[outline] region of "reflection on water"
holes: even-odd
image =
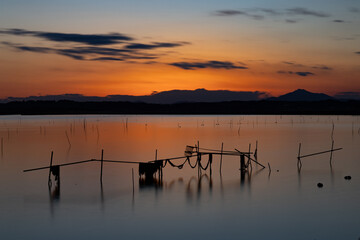
[[[1,157],[0,166],[0,230],[3,239],[19,239],[30,238],[43,239],[54,238],[105,239],[186,239],[236,239],[240,236],[245,239],[358,239],[360,220],[358,205],[360,198],[360,179],[357,175],[360,167],[360,118],[355,116],[96,116],[4,116],[0,118]],[[143,162],[182,156],[186,145],[206,148],[248,152],[252,145],[258,162],[268,167],[264,169],[251,161],[245,160],[242,166],[240,156],[218,155],[203,156],[202,171],[196,164],[195,158],[184,165],[184,159],[173,160],[164,167],[147,166],[145,171],[137,164],[123,164],[103,162],[103,181],[99,181],[101,166],[100,161],[56,168],[60,164],[101,158],[101,150],[104,149],[104,159]],[[299,143],[302,144],[302,155],[328,150],[333,142],[343,150],[302,159],[298,162]],[[48,166],[50,151],[54,151],[50,180],[48,185],[49,169],[23,173],[23,169]],[[343,180],[346,175],[352,175],[351,180]],[[318,188],[316,183],[322,183],[324,188]]]

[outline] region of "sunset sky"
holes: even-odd
[[[117,94],[146,95],[156,91],[205,88],[209,90],[223,89],[237,91],[264,91],[276,96],[300,88],[333,95],[339,92],[360,92],[360,0],[305,0],[301,1],[269,0],[244,1],[240,0],[181,0],[133,0],[129,1],[113,0],[70,0],[55,1],[43,0],[0,0],[0,98],[69,93],[102,96]]]

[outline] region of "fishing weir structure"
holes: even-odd
[[[215,155],[220,156],[220,175],[221,173],[223,156],[238,156],[240,159],[240,168],[241,174],[252,170],[252,163],[256,164],[264,168],[266,167],[257,161],[257,145],[254,152],[251,152],[251,145],[249,145],[249,149],[246,153],[235,148],[235,151],[225,151],[222,143],[221,150],[208,149],[199,147],[199,142],[194,146],[186,146],[184,156],[160,159],[157,159],[157,149],[155,155],[155,159],[147,162],[128,161],[104,159],[104,150],[101,151],[101,159],[92,159],[67,163],[53,165],[53,151],[51,152],[50,165],[48,166],[41,167],[23,170],[23,172],[28,172],[49,169],[48,184],[50,189],[52,185],[51,175],[53,175],[55,179],[56,187],[60,187],[60,168],[67,166],[81,164],[92,162],[100,162],[100,181],[102,184],[103,174],[103,163],[138,164],[139,179],[139,183],[146,184],[151,184],[154,180],[154,175],[158,174],[158,178],[162,183],[163,174],[163,170],[167,165],[181,169],[187,164],[193,169],[198,168],[198,176],[201,176],[201,172],[209,169],[210,177],[212,174],[212,165]],[[133,188],[134,186],[134,174],[132,170]],[[205,156],[207,160],[206,164],[202,161]],[[176,161],[181,161],[180,163],[176,163]],[[195,161],[190,159],[195,158]]]

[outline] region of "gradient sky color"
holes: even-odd
[[[333,95],[339,92],[360,92],[360,0],[348,0],[286,1],[282,0],[262,1],[219,0],[193,1],[137,0],[127,1],[113,0],[99,1],[87,0],[79,1],[1,0],[0,8],[0,98],[39,95],[73,93],[102,96],[114,94],[142,95],[164,90],[205,88],[210,90],[223,89],[238,91],[266,91],[275,96],[300,88],[315,92],[322,92]],[[100,35],[107,40],[121,36],[127,39],[99,43],[92,41]]]

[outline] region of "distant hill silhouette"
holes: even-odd
[[[79,94],[48,95],[42,96],[33,96],[22,98],[17,98],[11,97],[1,100],[1,102],[24,101],[56,101],[65,100],[79,102],[98,102],[107,101],[116,102],[138,102],[158,104],[168,104],[188,102],[215,102],[238,101],[255,101],[263,99],[269,96],[269,94],[262,92],[238,91],[218,90],[212,91],[204,89],[197,89],[195,90],[175,90],[159,92],[156,92],[150,95],[137,96],[125,95],[109,95],[105,97],[87,96]]]
[[[298,89],[294,91],[280,96],[278,97],[272,97],[267,99],[267,100],[274,101],[320,101],[333,100],[334,98],[325,94],[321,93],[314,93],[307,91],[303,89]]]

